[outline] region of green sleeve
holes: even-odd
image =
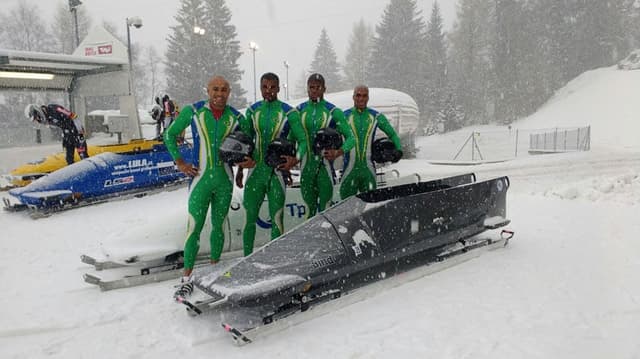
[[[287,117],[289,124],[290,128],[290,132],[289,136],[293,135],[293,137],[297,143],[297,152],[296,156],[299,160],[303,158],[306,154],[307,148],[307,142],[305,134],[304,129],[301,123],[300,114],[297,110],[293,109],[287,113]]]
[[[255,132],[253,129],[253,123],[252,119],[253,115],[253,111],[249,108],[248,108],[245,113],[246,113],[246,117],[241,114],[238,116],[238,120],[240,128],[240,131],[249,136],[253,139],[255,138]]]
[[[378,125],[381,130],[385,133],[394,144],[397,150],[402,150],[402,146],[399,137],[394,129],[388,121],[386,117],[380,112],[377,117]]]
[[[191,123],[194,109],[193,106],[185,106],[179,114],[173,123],[168,127],[163,136],[164,142],[169,152],[174,160],[175,161],[182,157],[178,148],[177,139],[181,136],[183,132]]]
[[[344,141],[342,147],[343,152],[346,153],[352,150],[355,145],[355,139],[352,131],[349,125],[347,123],[343,111],[335,107],[331,114],[332,117],[335,121],[336,127],[338,132],[344,137]]]

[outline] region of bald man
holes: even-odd
[[[385,133],[399,152],[402,148],[399,137],[384,115],[371,108],[367,107],[369,99],[369,89],[366,85],[355,86],[353,94],[354,107],[344,112],[345,119],[352,131],[355,139],[355,145],[345,156],[345,164],[342,175],[340,191],[341,200],[359,193],[377,189],[375,165],[371,159],[371,149],[378,129]]]
[[[191,276],[199,248],[200,234],[204,225],[209,207],[211,205],[211,215],[212,229],[209,237],[211,248],[210,260],[213,265],[219,261],[224,243],[223,223],[228,213],[233,191],[233,173],[229,164],[222,161],[219,157],[220,146],[226,137],[240,127],[240,122],[244,121],[244,116],[234,108],[226,104],[231,91],[229,83],[222,76],[214,76],[208,81],[207,90],[209,98],[184,107],[177,118],[164,133],[164,141],[179,170],[192,178],[189,189],[188,210],[189,215],[186,240],[184,250],[184,272],[179,289],[175,292],[174,297],[178,301],[190,295],[193,290]],[[194,146],[192,159],[182,158],[178,146],[178,137],[190,125]]]

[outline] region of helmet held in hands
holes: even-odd
[[[220,158],[224,162],[233,165],[246,160],[246,157],[251,157],[254,149],[254,144],[251,138],[245,134],[239,131],[236,131],[227,136],[221,145],[219,151]]]

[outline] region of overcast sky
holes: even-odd
[[[322,1],[300,0],[231,0],[226,2],[232,13],[232,24],[236,26],[238,37],[244,53],[238,64],[244,72],[242,86],[247,92],[247,97],[252,101],[253,87],[253,73],[251,52],[248,48],[249,41],[255,41],[260,47],[256,55],[256,71],[258,75],[268,71],[274,72],[280,75],[283,85],[286,80],[284,61],[289,61],[289,86],[293,90],[303,71],[309,67],[322,27],[326,28],[337,53],[339,62],[343,62],[353,25],[361,18],[373,26],[380,22],[383,10],[390,0],[326,0]],[[179,0],[81,0],[96,25],[103,19],[116,25],[121,24],[123,35],[126,30],[125,17],[140,16],[143,20],[143,27],[139,29],[132,28],[131,35],[132,42],[147,45],[154,44],[162,54],[165,50],[169,27],[175,24],[174,18],[179,4]],[[0,0],[0,11],[7,11],[21,1],[31,1],[39,6],[44,18],[52,19],[55,7],[60,2],[67,4],[67,0]],[[439,0],[446,30],[450,29],[455,13],[455,0]],[[427,21],[432,7],[433,0],[417,0],[418,5]],[[327,91],[331,91],[329,83]],[[282,92],[280,98],[285,98]]]

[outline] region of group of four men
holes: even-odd
[[[182,285],[175,294],[176,300],[192,293],[191,276],[199,248],[199,239],[210,205],[212,228],[210,236],[211,248],[211,263],[219,262],[224,242],[223,223],[227,215],[232,198],[234,177],[231,165],[220,158],[219,150],[226,137],[238,130],[250,137],[254,145],[254,152],[238,164],[236,184],[243,188],[243,169],[249,169],[244,188],[243,204],[246,214],[243,236],[244,255],[252,254],[259,211],[266,194],[268,200],[269,214],[272,221],[271,239],[278,238],[283,232],[283,213],[287,181],[286,173],[299,163],[301,193],[307,207],[307,219],[328,207],[333,197],[334,176],[331,162],[342,155],[346,158],[340,183],[340,197],[343,199],[360,192],[376,188],[375,169],[370,159],[371,146],[377,127],[386,133],[397,149],[401,149],[400,139],[385,116],[367,107],[369,91],[366,86],[358,86],[353,90],[354,107],[344,112],[323,98],[326,89],[324,78],[319,74],[312,74],[307,81],[309,100],[294,108],[277,99],[280,86],[277,74],[267,73],[261,77],[260,88],[263,100],[255,103],[246,110],[246,116],[227,104],[231,89],[229,83],[221,76],[212,77],[207,84],[208,99],[184,107],[175,121],[164,133],[165,143],[179,170],[192,178],[188,203],[188,231],[184,251],[184,274],[181,280]],[[287,139],[296,142],[296,153],[285,155],[275,169],[266,160],[268,145],[279,139]],[[344,139],[340,148],[328,149],[319,153],[313,149],[314,138],[320,129],[334,128]],[[194,158],[190,161],[182,157],[178,149],[178,139],[187,126],[191,126],[194,148]]]
[[[252,154],[239,163],[235,182],[240,188],[244,187],[243,204],[246,214],[243,236],[244,255],[252,254],[256,232],[256,223],[265,194],[268,199],[269,215],[272,220],[271,239],[277,238],[284,232],[283,215],[288,172],[300,163],[300,187],[308,218],[327,208],[333,199],[334,177],[333,161],[344,155],[345,159],[339,189],[341,199],[376,188],[375,168],[371,159],[371,151],[376,129],[380,128],[390,139],[397,150],[401,150],[400,139],[384,115],[368,107],[369,89],[365,86],[357,86],[353,93],[354,107],[344,112],[323,98],[326,88],[323,76],[315,73],[308,78],[307,85],[309,100],[294,108],[277,99],[280,88],[279,79],[273,72],[261,76],[260,87],[263,100],[255,103],[248,108],[245,116],[227,104],[231,89],[227,80],[220,76],[211,77],[207,85],[208,99],[186,106],[161,135],[179,170],[192,178],[189,191],[187,237],[184,249],[184,275],[181,280],[183,284],[176,293],[176,299],[192,292],[191,276],[199,248],[199,240],[210,205],[212,227],[210,238],[212,264],[219,261],[224,243],[223,223],[228,213],[233,193],[233,169],[219,155],[220,147],[228,136],[238,130],[249,136],[255,148]],[[61,106],[52,104],[48,106],[28,105],[24,113],[33,120],[62,127],[67,163],[72,164],[75,149],[82,159],[88,157],[82,125],[75,114]],[[269,145],[280,138],[296,142],[296,154],[282,155],[282,161],[274,168],[267,160]],[[340,148],[329,148],[319,153],[314,147],[315,135],[325,128],[335,129],[344,139]],[[179,149],[184,130],[191,125],[195,156],[189,162],[181,156]],[[169,99],[166,95],[163,102],[167,114],[174,113],[174,108],[168,109]],[[243,180],[245,168],[249,170],[245,185]],[[155,134],[160,135],[160,127]]]

